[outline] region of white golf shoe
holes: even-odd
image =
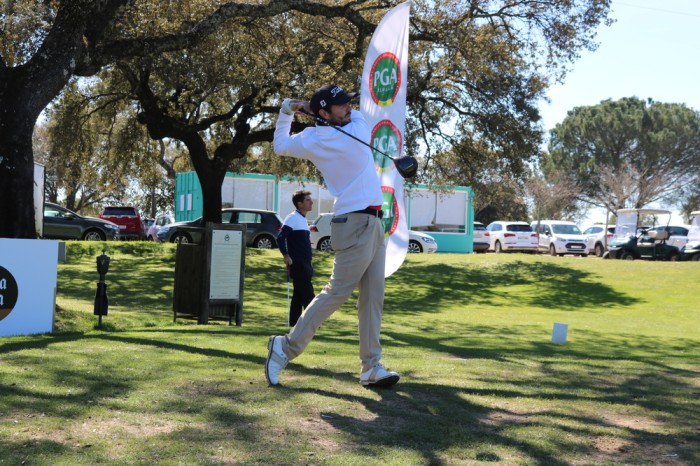
[[[400,377],[399,373],[391,371],[387,371],[381,364],[377,364],[366,371],[361,373],[360,378],[360,383],[364,386],[387,387],[391,387],[399,381]]]
[[[279,381],[279,374],[288,364],[289,360],[282,350],[282,336],[270,336],[268,344],[269,352],[265,367],[265,375],[270,385],[277,385]]]

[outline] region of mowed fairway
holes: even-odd
[[[403,374],[394,389],[374,390],[360,387],[355,301],[354,297],[321,327],[307,351],[282,372],[280,387],[268,387],[263,373],[268,335],[286,333],[287,289],[279,251],[249,250],[246,259],[243,326],[237,327],[218,322],[203,326],[184,320],[172,323],[172,283],[175,250],[169,245],[110,245],[111,269],[107,275],[110,309],[99,331],[91,309],[97,279],[94,250],[71,242],[68,262],[59,266],[57,329],[53,335],[0,338],[0,465],[170,464],[175,465],[475,465],[700,464],[700,267],[698,263],[643,262],[511,254],[462,255],[458,254],[412,255],[387,282],[383,333],[384,365]],[[314,255],[317,292],[329,276],[333,255]],[[553,323],[568,323],[567,344],[551,343]]]

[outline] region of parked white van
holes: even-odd
[[[586,237],[575,223],[567,221],[553,220],[539,220],[531,223],[532,230],[538,233],[539,239],[539,250],[547,252],[552,256],[568,254],[579,255],[583,257],[587,257],[588,253],[587,241]]]

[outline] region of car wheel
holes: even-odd
[[[549,252],[551,256],[555,256],[557,255],[556,250],[554,245],[550,245],[549,250]]]
[[[323,252],[329,252],[333,251],[331,243],[331,238],[329,237],[324,237],[319,241],[317,245],[317,249]]]
[[[588,257],[588,254],[581,254],[581,257],[586,258]]]
[[[410,240],[408,246],[408,252],[411,253],[422,253],[423,251],[422,247],[419,242],[412,240]]]
[[[82,238],[83,240],[90,241],[105,241],[106,239],[106,235],[102,232],[98,230],[89,230],[84,233],[84,234]]]
[[[270,236],[264,235],[258,238],[257,238],[254,244],[255,247],[261,249],[272,249],[274,246],[274,241]]]
[[[681,260],[680,259],[679,253],[673,252],[669,254],[668,259],[669,261],[673,261],[673,262]]]
[[[625,260],[633,260],[635,259],[634,255],[629,252],[625,251],[623,251],[620,255],[620,259]]]
[[[502,252],[502,247],[500,241],[496,241],[495,244],[494,249],[495,253],[498,253]]]
[[[603,245],[599,243],[597,243],[594,248],[595,254],[598,257],[602,257],[605,251]]]
[[[700,253],[698,254],[694,254],[691,259],[693,261],[700,261]]]
[[[172,236],[171,241],[172,243],[181,244],[187,244],[192,243],[192,239],[190,235],[186,233],[182,232],[177,232]]]

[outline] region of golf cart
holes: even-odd
[[[683,260],[700,261],[700,211],[693,211],[691,214],[691,227],[688,233],[688,241],[682,249],[682,256]]]
[[[667,210],[653,209],[621,209],[617,211],[617,222],[614,236],[608,248],[609,258],[632,260],[638,259],[655,260],[668,260],[675,261],[679,260],[680,254],[679,248],[668,243],[667,241],[670,235],[669,230],[657,229],[653,231],[648,231],[643,222],[651,219],[650,225],[658,225],[657,216],[667,216],[666,225],[670,224],[671,212]]]

